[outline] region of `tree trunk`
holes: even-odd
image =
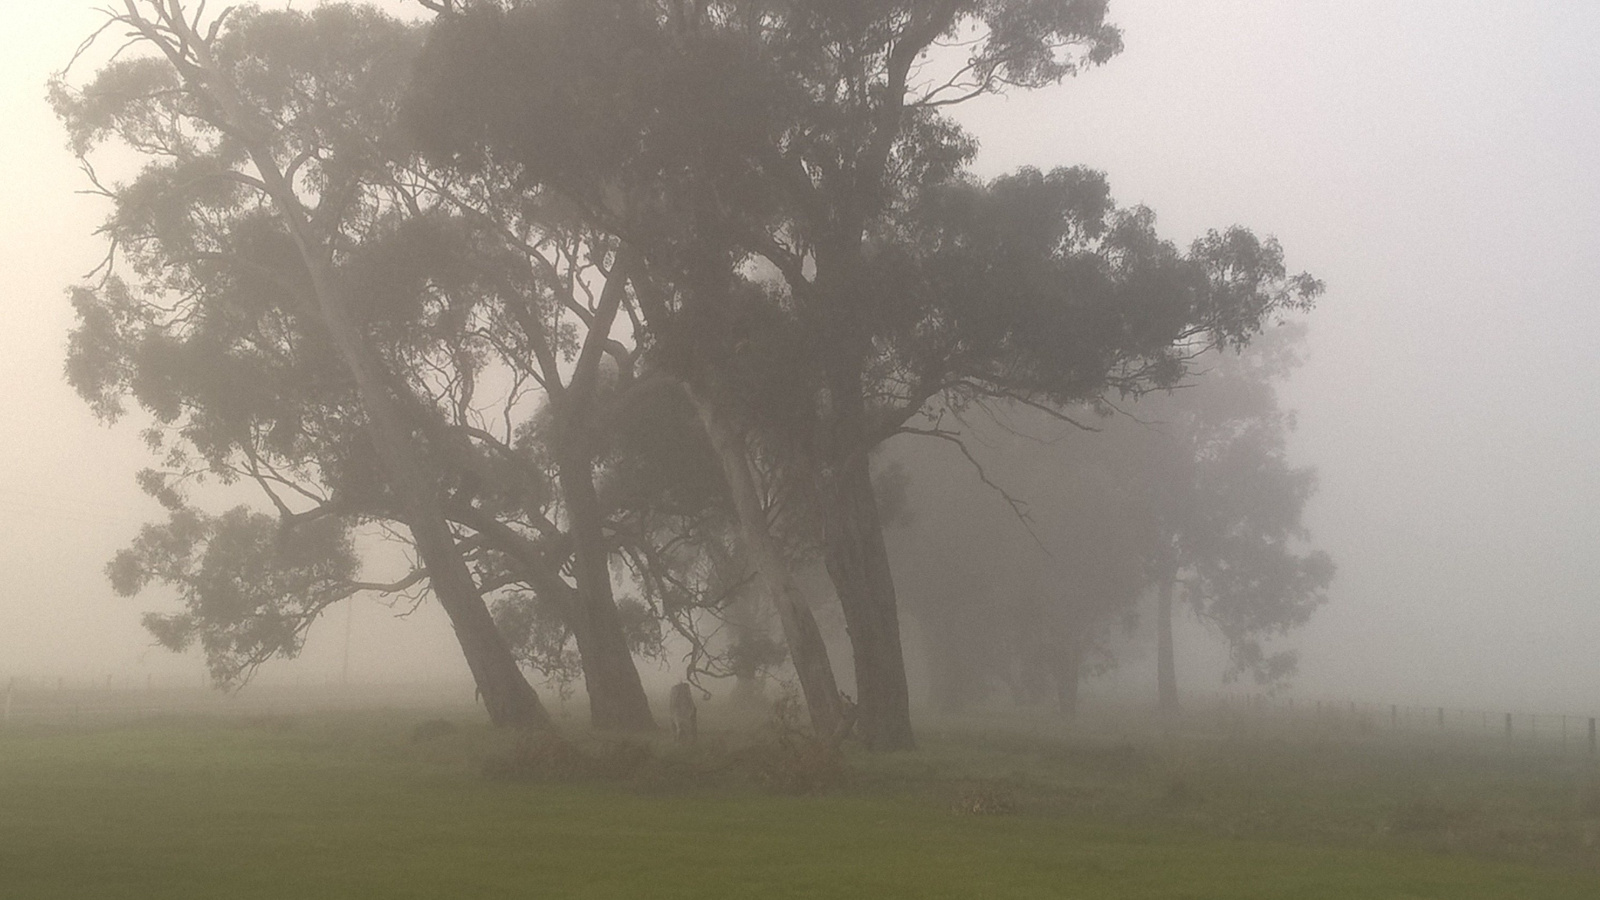
[[[578,596],[572,623],[591,706],[591,723],[596,729],[631,731],[652,731],[657,728],[626,638],[614,596],[600,505],[594,486],[592,463],[584,453],[567,451],[558,462],[558,478],[567,510],[574,551],[573,569]]]
[[[703,426],[722,467],[733,499],[744,546],[754,561],[759,576],[779,615],[783,635],[805,699],[814,732],[822,738],[835,734],[843,717],[842,703],[826,647],[813,614],[799,593],[789,566],[772,535],[750,464],[748,447],[733,425],[724,420],[710,404],[685,384],[685,390],[698,413]]]
[[[870,749],[883,751],[915,748],[894,585],[865,453],[849,454],[825,480],[821,506],[827,570],[838,594],[852,644],[858,695],[858,730]]]
[[[1179,709],[1177,684],[1175,670],[1172,626],[1175,577],[1164,577],[1159,587],[1157,616],[1158,642],[1158,710],[1162,718],[1169,723],[1175,720]]]
[[[290,221],[290,229],[310,276],[316,309],[348,371],[356,382],[376,453],[427,571],[431,587],[446,612],[492,722],[498,726],[547,728],[550,719],[493,621],[449,527],[439,498],[417,455],[397,399],[391,394],[383,363],[352,320],[324,259],[304,237],[299,221]],[[292,194],[282,176],[259,156],[258,167],[281,209],[293,208]]]
[[[365,342],[350,316],[325,264],[300,237],[299,229],[292,229],[311,277],[317,310],[358,388],[377,455],[425,566],[433,591],[450,619],[458,641],[494,725],[544,728],[550,725],[548,714],[519,668],[507,642],[497,629],[446,521],[442,505],[413,447],[413,436],[404,425],[398,401],[390,393],[379,355]]]
[[[410,526],[435,594],[448,616],[492,723],[501,727],[550,728],[549,716],[521,670],[483,601],[442,516],[434,516]]]
[[[323,319],[359,389],[374,444],[390,488],[400,504],[436,596],[449,617],[459,643],[493,723],[498,726],[549,727],[548,715],[518,666],[508,644],[495,625],[447,523],[441,505],[411,443],[412,435],[403,427],[396,399],[389,395],[377,356],[358,336],[328,278],[318,276],[316,263],[310,262]]]
[[[857,293],[867,289],[862,267],[860,231],[846,228],[844,238],[836,243],[823,242],[817,249],[817,289],[828,321],[824,365],[827,388],[819,403],[818,461],[822,464],[818,484],[826,566],[840,602],[851,641],[857,688],[857,731],[872,750],[887,751],[915,748],[894,585],[871,479],[869,456],[879,437],[870,433],[867,404],[863,389],[863,361],[872,353],[869,332],[859,314],[871,304]]]
[[[733,651],[733,659],[730,667],[734,680],[732,699],[737,706],[748,709],[756,709],[762,705],[762,693],[761,674],[757,660],[750,649],[752,645],[766,641],[766,633],[759,619],[754,596],[740,592],[728,610],[726,619]]]
[[[493,723],[498,726],[549,728],[549,717],[495,625],[447,523],[441,503],[413,447],[413,434],[405,427],[397,399],[390,394],[381,359],[361,337],[321,260],[302,243],[301,252],[311,275],[317,310],[357,385],[376,453],[427,571],[431,587],[451,621],[453,629]]]

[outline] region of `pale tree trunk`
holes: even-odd
[[[313,288],[306,304],[328,332],[343,363],[357,385],[372,442],[389,487],[402,510],[401,516],[411,532],[435,595],[446,612],[490,716],[495,725],[544,728],[551,722],[493,621],[444,516],[442,505],[414,447],[397,398],[391,394],[381,357],[360,332],[339,289],[325,247],[310,235],[305,209],[274,158],[267,138],[210,56],[209,41],[184,20],[179,3],[162,12],[159,26],[144,18],[130,0],[126,20],[167,55],[187,87],[214,106],[213,120],[240,135],[265,191],[292,238]]]
[[[1172,623],[1173,613],[1175,578],[1164,576],[1158,588],[1157,607],[1158,652],[1157,656],[1158,694],[1158,710],[1163,720],[1170,724],[1175,721],[1179,711],[1178,690],[1175,669]]]
[[[319,313],[359,390],[374,445],[389,486],[400,505],[435,594],[450,619],[458,641],[494,724],[504,726],[549,727],[548,715],[516,663],[509,646],[494,623],[448,525],[435,489],[420,463],[394,397],[389,394],[379,357],[362,339],[322,262],[302,244],[302,254],[310,271]]]
[[[779,549],[771,530],[750,463],[748,446],[735,426],[725,420],[708,402],[685,384],[685,390],[698,413],[703,426],[723,470],[734,503],[742,540],[755,565],[760,581],[778,612],[783,635],[798,677],[814,732],[825,738],[836,734],[843,719],[842,703],[825,644],[814,617],[797,588],[789,564]]]
[[[376,353],[362,341],[320,261],[306,254],[323,320],[359,390],[377,454],[429,576],[434,593],[450,619],[458,641],[493,722],[501,726],[549,727],[548,715],[516,663],[509,646],[494,623],[448,525],[440,501],[415,452],[394,398],[389,395]]]
[[[403,510],[402,515],[414,539],[435,594],[450,619],[458,641],[493,723],[504,726],[549,727],[548,715],[519,668],[506,641],[494,623],[448,525],[436,491],[418,459],[396,399],[390,395],[380,357],[363,339],[351,318],[325,262],[291,222],[291,229],[311,277],[316,307],[346,367],[357,384],[375,448],[391,489]],[[270,189],[275,185],[288,189],[276,171],[265,179]]]

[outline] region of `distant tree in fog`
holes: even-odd
[[[1314,469],[1289,465],[1285,446],[1294,418],[1277,404],[1276,385],[1297,363],[1296,348],[1304,327],[1286,326],[1270,332],[1241,353],[1215,353],[1202,360],[1206,371],[1190,388],[1137,405],[1138,414],[1160,420],[1153,436],[1165,444],[1153,458],[1159,464],[1150,481],[1162,533],[1148,567],[1157,595],[1158,693],[1161,710],[1171,714],[1179,704],[1171,626],[1175,597],[1226,641],[1230,654],[1229,677],[1247,673],[1267,684],[1293,673],[1296,661],[1293,651],[1268,652],[1264,640],[1303,624],[1322,602],[1335,570],[1328,554],[1308,548],[1302,513],[1315,487]]]
[[[890,532],[891,549],[912,616],[922,634],[934,700],[948,710],[979,702],[1002,690],[1023,706],[1050,700],[1070,715],[1080,677],[1116,662],[1104,652],[1111,630],[1135,616],[1142,597],[1155,593],[1160,697],[1164,711],[1177,708],[1171,625],[1174,602],[1183,604],[1227,644],[1231,661],[1228,678],[1247,673],[1268,684],[1287,677],[1295,668],[1293,651],[1269,651],[1267,641],[1303,623],[1322,602],[1334,568],[1326,554],[1309,548],[1300,517],[1315,483],[1312,469],[1288,465],[1284,446],[1293,418],[1277,406],[1275,383],[1292,368],[1303,326],[1286,324],[1270,330],[1244,350],[1207,353],[1181,388],[1130,399],[1109,416],[1081,410],[1094,432],[1066,430],[1038,410],[1015,406],[965,418],[945,431],[951,450],[898,443],[889,457],[907,488],[906,524]]]
[[[953,439],[963,442],[963,450],[916,439],[899,439],[886,453],[906,480],[907,508],[903,523],[888,533],[893,560],[922,643],[931,692],[937,707],[955,711],[1002,696],[1023,707],[1047,703],[1068,717],[1075,713],[1080,680],[1115,663],[1108,639],[1130,618],[1145,587],[1145,558],[1158,536],[1133,446],[1105,433],[1061,432],[1061,424],[1034,409],[1013,407],[969,419]],[[975,463],[991,485],[973,477]]]

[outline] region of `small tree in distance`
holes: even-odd
[[[1307,548],[1308,534],[1302,522],[1304,508],[1315,488],[1315,470],[1288,464],[1286,443],[1294,420],[1277,402],[1276,384],[1298,364],[1297,347],[1305,332],[1302,324],[1277,328],[1239,354],[1215,354],[1204,360],[1206,370],[1189,389],[1140,404],[1140,415],[1160,420],[1160,439],[1168,445],[1155,458],[1162,467],[1152,480],[1151,494],[1161,528],[1161,540],[1150,557],[1149,570],[1157,595],[1159,709],[1170,718],[1179,709],[1172,627],[1175,599],[1184,601],[1192,613],[1224,639],[1230,654],[1229,678],[1248,673],[1260,683],[1276,684],[1294,673],[1297,660],[1293,651],[1267,652],[1264,640],[1303,624],[1323,604],[1336,567],[1326,552]]]

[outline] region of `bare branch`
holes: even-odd
[[[1018,520],[1040,548],[1049,555],[1050,551],[1036,532],[1026,503],[1015,497],[990,478],[983,466],[975,457],[957,433],[937,428],[924,429],[907,426],[900,429],[899,433],[918,435],[939,439],[955,445],[967,461],[971,464],[982,483],[994,491],[1005,500]]]

